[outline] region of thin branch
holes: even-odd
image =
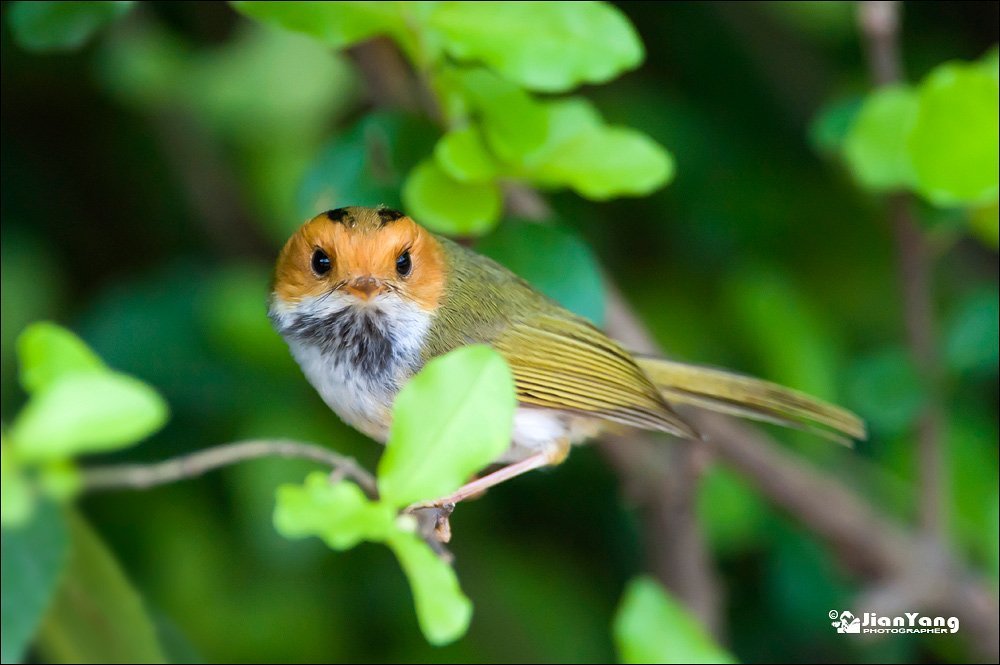
[[[928,395],[927,405],[916,424],[918,443],[918,471],[920,494],[919,514],[922,528],[930,536],[941,537],[944,528],[942,517],[943,494],[941,441],[945,418],[945,411],[940,392],[940,369],[935,340],[932,300],[930,253],[925,239],[912,213],[912,196],[901,192],[890,195],[888,201],[889,215],[893,225],[899,264],[899,280],[902,291],[908,341],[912,357],[922,376]],[[903,72],[899,43],[900,2],[866,1],[859,4],[858,21],[866,43],[872,76],[878,86],[891,85],[901,80]]]
[[[253,440],[219,445],[164,461],[144,464],[124,464],[86,468],[83,472],[84,490],[145,489],[182,480],[198,477],[210,471],[253,459],[275,456],[310,460],[331,467],[335,473],[354,480],[370,498],[378,495],[375,478],[358,464],[354,459],[337,453],[319,445],[288,440]]]

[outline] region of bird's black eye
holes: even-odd
[[[409,251],[407,250],[402,253],[397,259],[396,264],[396,270],[399,275],[404,277],[410,273],[412,267],[412,263]]]
[[[321,249],[316,249],[312,256],[311,265],[312,269],[316,275],[321,276],[326,275],[331,269],[331,262],[327,254]]]

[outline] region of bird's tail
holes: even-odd
[[[797,391],[774,383],[726,371],[650,357],[638,356],[635,362],[653,382],[668,402],[688,404],[716,412],[807,430],[847,445],[854,439],[864,440],[867,436],[865,422],[852,412]]]

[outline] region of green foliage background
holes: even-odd
[[[349,59],[330,48],[369,34],[360,28],[305,37],[248,20],[223,3],[97,3],[93,12],[53,21],[42,3],[4,4],[2,35],[2,416],[7,426],[27,400],[18,383],[13,339],[31,320],[54,319],[77,331],[109,366],[155,386],[170,405],[170,422],[146,443],[97,461],[153,460],[239,438],[288,437],[325,443],[374,469],[381,449],[340,423],[309,387],[263,315],[268,274],[279,246],[304,218],[331,206],[382,203],[405,207],[422,221],[463,234],[485,234],[478,245],[595,322],[603,319],[603,273],[611,276],[673,356],[753,373],[852,407],[870,422],[873,437],[851,454],[795,432],[773,434],[901,521],[915,521],[914,422],[926,399],[907,354],[892,232],[875,192],[902,186],[919,193],[918,216],[935,252],[935,311],[946,372],[947,534],[954,548],[996,583],[998,560],[998,295],[996,158],[969,172],[928,156],[928,137],[953,137],[947,157],[980,140],[996,148],[996,127],[958,103],[996,79],[997,3],[911,3],[904,6],[903,50],[910,86],[873,94],[850,3],[804,3],[621,3],[646,50],[643,66],[608,83],[601,63],[539,71],[502,57],[516,46],[478,34],[492,19],[450,11],[436,17],[451,59],[490,63],[505,79],[458,71],[441,83],[465,91],[441,112],[452,124],[446,137],[427,117],[367,106],[363,78]],[[318,540],[286,541],[271,526],[276,486],[302,482],[313,465],[291,460],[259,460],[195,481],[139,493],[86,496],[79,507],[94,529],[75,515],[26,534],[24,547],[55,551],[68,537],[83,543],[68,561],[40,561],[38,584],[48,589],[62,566],[71,582],[95,585],[95,607],[128,609],[110,616],[122,654],[146,648],[154,629],[169,660],[305,660],[606,661],[641,622],[611,619],[628,581],[645,570],[645,538],[636,511],[595,449],[583,448],[556,471],[532,473],[461,507],[453,520],[457,574],[476,609],[467,638],[436,650],[421,636],[404,576],[387,548],[368,543],[334,555]],[[970,655],[949,637],[852,642],[833,633],[825,614],[850,607],[862,585],[807,528],[776,511],[731,471],[713,465],[699,490],[698,509],[725,591],[726,648],[741,661],[963,661]],[[108,657],[85,639],[53,632],[78,620],[71,603],[59,603],[61,618],[27,606],[15,628],[44,636],[46,661]],[[522,177],[552,193],[558,224],[540,226],[501,217],[497,177]],[[625,602],[669,623],[685,622],[675,605],[642,579],[629,585]],[[590,49],[628,70],[643,60],[623,32]],[[383,27],[417,63],[439,46],[412,42],[390,16]],[[541,105],[547,118],[586,140],[563,141],[531,126]],[[958,135],[937,118],[961,118]],[[635,658],[657,645],[633,643]]]

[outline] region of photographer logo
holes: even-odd
[[[838,633],[873,634],[898,633],[956,633],[959,629],[959,621],[957,617],[936,617],[922,616],[916,612],[894,617],[884,616],[879,616],[875,613],[864,613],[861,619],[848,610],[841,611],[831,610],[827,615],[832,621],[831,625],[836,628]]]

